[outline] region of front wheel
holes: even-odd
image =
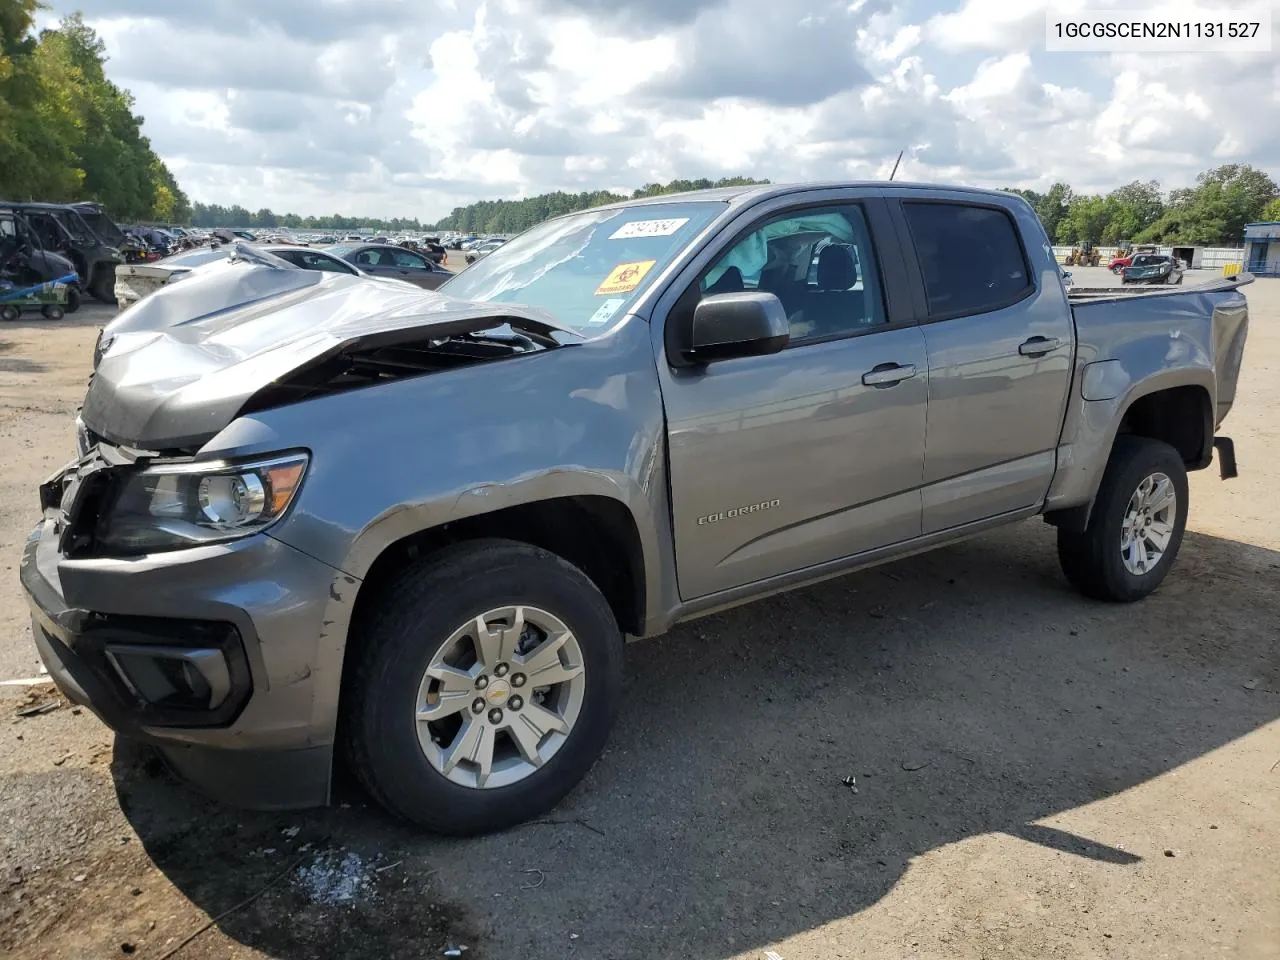
[[[76,312],[79,308],[81,304],[81,294],[77,284],[70,284],[67,289],[67,303],[64,311],[68,314]]]
[[[489,540],[455,545],[408,570],[389,586],[369,621],[354,639],[355,668],[350,675],[343,718],[345,755],[369,793],[390,812],[440,833],[468,835],[503,829],[553,808],[580,781],[601,753],[617,711],[622,679],[622,639],[613,613],[599,590],[581,571],[547,551],[509,541]]]
[[[16,321],[21,317],[21,312],[20,308],[10,305],[0,306],[0,320],[8,322]]]
[[[114,287],[115,279],[114,269],[109,266],[102,266],[94,271],[89,289],[93,297],[103,303],[110,304],[115,303]]]
[[[1185,465],[1179,453],[1167,443],[1143,437],[1121,436],[1116,439],[1086,530],[1079,532],[1058,528],[1058,554],[1065,576],[1080,592],[1092,598],[1119,602],[1132,602],[1147,596],[1159,586],[1173,564],[1183,537],[1188,511],[1188,485]]]

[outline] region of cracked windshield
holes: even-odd
[[[573,215],[538,226],[499,248],[441,288],[441,292],[461,299],[524,304],[546,310],[558,324],[590,337],[603,332],[624,315],[626,308],[683,247],[726,206],[722,203],[689,202],[645,205]]]

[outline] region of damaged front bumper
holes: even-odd
[[[244,807],[276,809],[321,805],[328,799],[336,705],[315,702],[324,613],[336,571],[265,534],[227,543],[124,559],[98,557],[68,558],[62,551],[64,515],[52,507],[26,541],[19,575],[31,609],[34,640],[50,675],[67,698],[90,709],[115,731],[157,745],[177,772],[217,798]]]

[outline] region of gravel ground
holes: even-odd
[[[431,958],[458,944],[474,958],[760,958],[770,949],[785,960],[852,958],[1280,957],[1280,533],[1270,514],[1280,401],[1280,280],[1249,287],[1253,318],[1241,390],[1225,432],[1235,437],[1242,476],[1224,484],[1213,469],[1193,475],[1190,529],[1177,565],[1157,595],[1133,607],[1100,606],[1073,595],[1058,572],[1050,528],[1032,521],[936,552],[693,623],[662,639],[629,647],[626,698],[611,747],[583,785],[547,819],[486,839],[462,841],[416,835],[380,815],[350,786],[333,809],[286,815],[251,814],[213,805],[172,781],[154,759],[40,687],[0,688],[0,953],[17,958],[185,958]],[[85,311],[65,321],[0,325],[0,679],[38,671],[16,577],[19,548],[35,514],[35,485],[69,455],[96,328],[110,313]],[[1113,282],[1105,271],[1074,270],[1087,286]]]

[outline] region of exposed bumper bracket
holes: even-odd
[[[1219,460],[1220,474],[1222,479],[1230,479],[1238,477],[1238,473],[1233,440],[1231,438],[1215,436],[1213,444]]]

